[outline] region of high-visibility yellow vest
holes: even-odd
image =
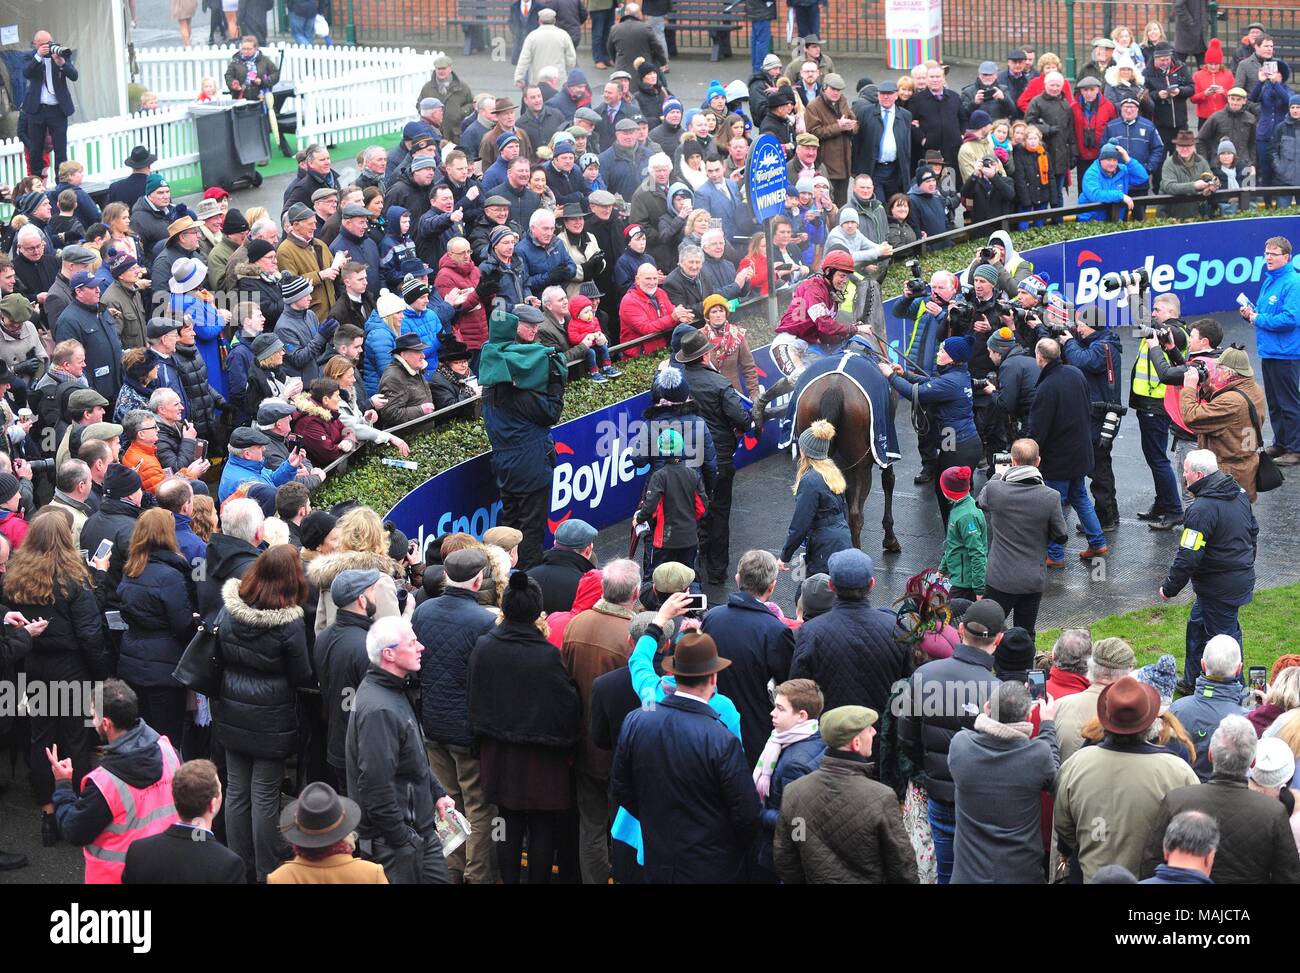
[[[1166,386],[1160,382],[1156,371],[1150,357],[1150,351],[1146,343],[1142,342],[1138,349],[1132,383],[1132,391],[1134,395],[1156,399],[1163,401],[1166,393]]]

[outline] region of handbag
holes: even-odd
[[[1249,396],[1238,387],[1227,390],[1240,394],[1247,403],[1257,445],[1258,464],[1255,480],[1256,493],[1269,492],[1281,486],[1285,478],[1272,457],[1266,451],[1263,445],[1262,431],[1257,411]]]
[[[218,635],[219,623],[225,616],[224,609],[213,622],[201,621],[195,634],[186,648],[172,673],[172,677],[183,686],[210,699],[218,699],[222,679]]]

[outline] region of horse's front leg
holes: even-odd
[[[893,464],[882,470],[881,479],[884,496],[882,527],[884,532],[882,544],[883,551],[896,553],[902,550],[901,545],[894,533],[893,528],[892,503],[896,477]]]

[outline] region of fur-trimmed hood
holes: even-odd
[[[248,261],[243,261],[236,266],[234,271],[236,278],[261,277],[269,282],[275,282],[280,276],[277,271],[274,280],[264,274],[260,267],[253,263]]]
[[[271,610],[253,608],[244,602],[239,594],[239,588],[242,582],[241,578],[229,578],[222,587],[222,596],[225,609],[234,620],[249,627],[270,629],[286,625],[303,618],[304,612],[302,606],[291,606],[286,608]]]
[[[338,417],[338,413],[331,412],[315,402],[308,393],[304,392],[298,395],[292,400],[292,404],[302,413],[316,417],[327,423],[332,421]]]
[[[327,592],[334,579],[345,570],[363,570],[376,569],[383,575],[396,578],[395,563],[387,556],[361,551],[334,552],[317,558],[306,567],[308,578],[318,589]]]

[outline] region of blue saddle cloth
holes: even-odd
[[[838,354],[815,359],[801,373],[794,393],[791,397],[783,425],[793,429],[800,399],[807,390],[826,376],[838,372],[852,380],[866,396],[871,410],[873,433],[871,445],[874,463],[884,468],[901,458],[895,427],[890,418],[890,385],[880,373],[874,360],[855,352],[842,352]]]

